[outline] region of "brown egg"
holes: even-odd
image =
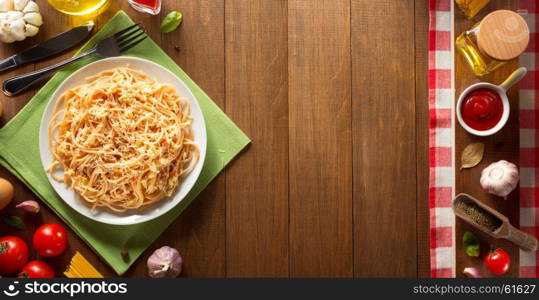
[[[13,185],[8,181],[2,178],[0,178],[0,211],[4,208],[11,202],[13,198],[14,190]]]

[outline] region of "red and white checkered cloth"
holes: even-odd
[[[454,107],[453,58],[454,48],[452,28],[454,5],[452,0],[429,0],[430,21],[429,28],[429,112],[430,116],[429,135],[429,166],[430,170],[429,191],[431,277],[455,277],[455,267],[454,216],[451,209],[451,203],[454,195],[453,160],[454,130]],[[539,90],[539,60],[535,57],[539,49],[536,26],[539,19],[535,17],[539,11],[539,5],[536,0],[519,0],[519,11],[527,21],[531,32],[530,46],[520,59],[521,65],[528,68],[528,74],[520,83],[520,228],[536,236],[539,236],[539,129]],[[529,253],[520,251],[520,277],[539,277],[539,252]]]
[[[429,0],[429,6],[430,14],[428,55],[429,61],[429,113],[430,117],[429,132],[429,193],[430,235],[431,277],[454,277],[454,229],[454,217],[451,207],[454,191],[452,148],[454,143],[453,126],[453,101],[454,97],[453,80],[453,45],[452,40],[453,0]]]
[[[539,5],[536,0],[519,0],[519,12],[526,20],[530,29],[531,37],[529,46],[525,53],[520,57],[520,64],[528,69],[528,73],[524,79],[519,83],[520,91],[519,99],[520,107],[520,218],[520,228],[525,231],[535,236],[539,236],[539,158],[539,141],[539,130],[535,130],[539,127],[539,72],[537,54],[539,50],[536,28],[539,20],[536,16],[539,11]],[[531,253],[520,251],[520,277],[539,277],[539,252]]]

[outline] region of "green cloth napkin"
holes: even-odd
[[[199,178],[190,193],[173,209],[166,214],[154,220],[142,224],[129,226],[116,226],[99,223],[82,216],[68,206],[54,191],[47,178],[40,159],[38,140],[39,128],[43,112],[52,94],[63,81],[76,70],[99,58],[89,58],[65,68],[56,74],[10,122],[0,130],[0,163],[24,182],[37,195],[46,203],[121,276],[130,266],[193,200],[240,151],[251,141],[186,74],[157,44],[148,38],[136,47],[128,51],[124,55],[145,58],[162,65],[172,71],[187,84],[199,102],[204,115],[207,129],[207,151],[205,163]],[[121,10],[79,51],[90,49],[97,41],[135,23]],[[123,248],[129,252],[129,262],[124,261],[120,254]]]

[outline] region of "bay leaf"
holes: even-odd
[[[480,163],[483,157],[484,153],[485,146],[484,143],[479,142],[477,143],[473,143],[466,146],[462,153],[461,158],[461,165],[460,170],[467,168],[471,168],[474,167]]]

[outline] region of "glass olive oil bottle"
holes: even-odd
[[[459,35],[456,40],[455,46],[466,59],[476,76],[480,77],[489,74],[507,62],[518,57],[524,52],[528,45],[530,37],[529,29],[524,18],[515,12],[507,10],[498,10],[489,14],[481,21]]]

